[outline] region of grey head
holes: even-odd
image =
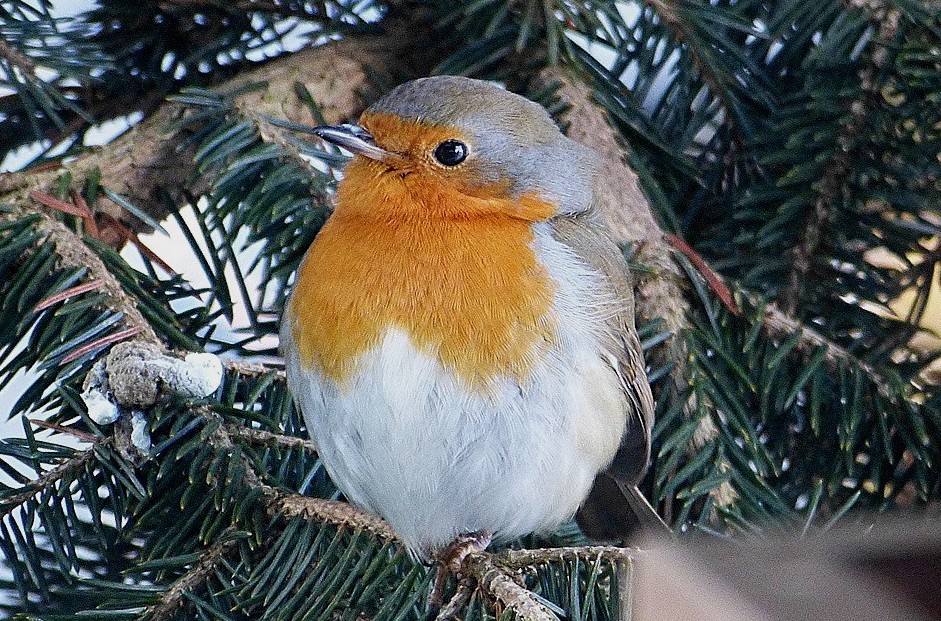
[[[369,130],[379,125],[373,121],[378,116],[392,116],[427,127],[454,130],[455,137],[467,146],[466,160],[462,164],[484,183],[506,184],[512,194],[536,193],[557,204],[560,214],[574,214],[587,211],[592,201],[592,190],[597,172],[597,159],[591,150],[565,137],[540,105],[489,82],[454,76],[435,76],[411,81],[400,85],[369,107],[360,120]],[[323,128],[321,136],[372,159],[382,159],[383,149],[395,150],[377,128],[374,137],[358,127],[357,143],[339,141],[329,128]],[[342,126],[348,134],[356,126]]]

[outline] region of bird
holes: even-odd
[[[478,537],[481,547],[555,529],[579,513],[585,532],[611,538],[624,525],[662,522],[638,488],[650,458],[654,405],[634,320],[632,277],[621,251],[600,219],[599,189],[606,175],[594,151],[564,136],[543,106],[490,82],[455,76],[432,76],[403,83],[368,107],[355,123],[315,127],[314,134],[353,153],[335,190],[333,209],[302,260],[282,318],[281,341],[288,385],[328,474],[349,502],[384,519],[415,558],[430,559],[463,537]]]

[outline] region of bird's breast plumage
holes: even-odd
[[[552,280],[533,252],[532,216],[552,214],[551,207],[530,199],[527,218],[513,217],[494,211],[454,215],[450,212],[473,208],[472,199],[455,197],[456,206],[442,206],[442,196],[414,199],[421,190],[401,181],[387,184],[382,195],[343,188],[337,210],[318,235],[299,271],[292,299],[293,330],[301,361],[343,384],[355,369],[358,358],[376,346],[387,330],[394,327],[408,334],[418,349],[434,357],[469,384],[481,387],[490,377],[505,376],[524,381],[534,359],[553,341],[555,329],[550,311],[554,295]],[[404,202],[434,204],[424,215],[404,212],[398,217],[387,217],[391,209]],[[355,168],[343,183],[357,185]]]

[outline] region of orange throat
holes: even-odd
[[[537,199],[477,198],[458,193],[420,175],[399,176],[377,183],[375,164],[357,157],[349,166],[337,196],[337,209],[317,236],[301,267],[290,305],[293,333],[302,362],[343,385],[355,372],[358,359],[378,345],[390,328],[404,331],[418,350],[434,358],[473,387],[485,387],[492,378],[509,377],[524,383],[537,356],[550,345],[555,332],[550,313],[553,297],[552,281],[533,253],[533,222],[547,219],[555,212],[551,205]]]

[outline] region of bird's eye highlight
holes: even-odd
[[[434,151],[434,158],[441,164],[449,167],[456,166],[465,160],[468,155],[468,148],[464,143],[457,140],[450,139],[444,141],[437,146]]]

